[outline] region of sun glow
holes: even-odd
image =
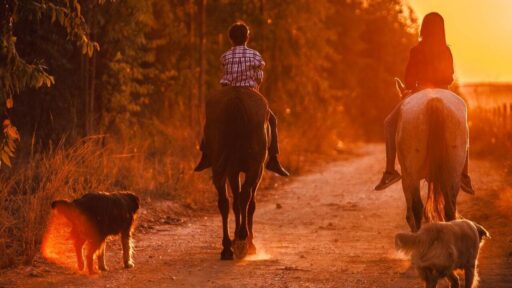
[[[420,0],[406,0],[416,12],[420,21],[425,14],[435,11],[444,16],[448,43],[453,52],[457,79],[461,82],[512,82],[512,57],[510,53],[512,49],[512,26],[510,22],[512,15],[512,1],[506,0],[489,0],[485,1],[477,0],[432,0],[428,1]]]
[[[259,249],[255,255],[250,255],[245,257],[244,260],[251,261],[256,261],[271,260],[271,255],[266,252],[266,251]]]
[[[52,211],[46,228],[41,247],[41,252],[44,258],[51,262],[69,269],[72,270],[78,271],[76,256],[72,240],[70,234],[72,225],[62,214]]]
[[[238,262],[237,265],[245,265],[251,262],[256,261],[261,261],[270,260],[272,257],[264,247],[263,243],[259,242],[260,241],[255,241],[254,245],[258,248],[256,250],[256,254],[252,255],[247,255],[247,256],[243,258],[243,260]]]

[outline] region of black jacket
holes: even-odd
[[[449,85],[453,82],[453,76],[454,72],[452,55],[449,47],[445,46],[437,49],[431,49],[422,43],[420,43],[410,50],[410,55],[405,74],[405,85],[408,90],[416,90],[431,87],[447,89]]]

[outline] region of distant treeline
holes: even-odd
[[[16,37],[15,48],[19,57],[28,64],[41,65],[41,71],[26,71],[28,79],[20,91],[6,91],[6,85],[1,87],[4,98],[14,97],[14,108],[11,113],[12,120],[22,135],[24,151],[38,151],[58,142],[64,137],[70,142],[87,135],[106,134],[132,139],[149,128],[147,124],[154,118],[165,125],[179,124],[185,129],[195,129],[199,136],[205,95],[217,88],[220,75],[219,57],[230,45],[225,31],[236,20],[244,20],[251,28],[250,46],[260,51],[267,63],[262,91],[268,98],[284,129],[288,127],[303,135],[313,134],[309,140],[313,150],[322,145],[322,135],[329,141],[350,136],[380,137],[383,118],[397,101],[392,78],[402,76],[409,49],[415,41],[417,24],[413,14],[400,0],[222,0],[76,1],[66,0],[0,1],[5,8],[2,26],[4,40],[9,33]],[[13,72],[3,67],[2,77]],[[37,83],[43,72],[54,78],[43,78]],[[9,19],[14,19],[9,29]]]

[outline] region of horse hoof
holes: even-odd
[[[223,250],[221,253],[221,258],[219,259],[224,260],[232,260],[234,259],[233,252],[230,250]]]
[[[250,243],[248,249],[247,255],[255,255],[257,251],[256,250],[256,246],[252,243]]]
[[[243,259],[248,253],[248,245],[247,240],[237,240],[234,242],[233,249],[234,255],[235,255],[237,259]]]
[[[99,275],[99,272],[95,270],[89,270],[88,273],[91,277],[92,276]]]

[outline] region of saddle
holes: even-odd
[[[403,100],[415,93],[428,88],[439,88],[448,90],[448,87],[443,87],[432,85],[422,85],[415,88],[417,89],[410,90],[412,89],[407,89],[403,83],[400,79],[395,77],[395,85],[401,100]]]

